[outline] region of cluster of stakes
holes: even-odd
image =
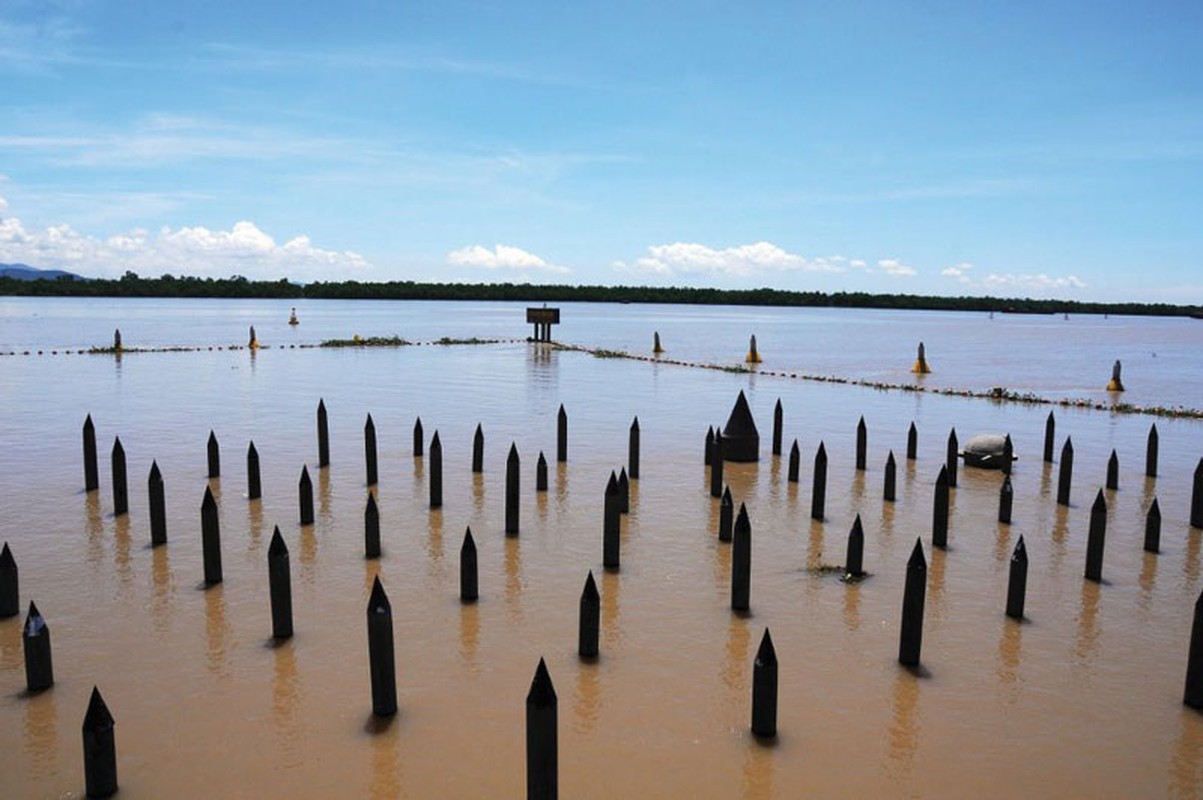
[[[706,431],[704,462],[709,469],[710,495],[719,501],[718,540],[732,545],[730,601],[732,612],[743,613],[750,609],[751,525],[745,505],[736,512],[730,489],[723,481],[724,462],[753,462],[759,460],[759,434],[745,396],[741,391],[725,426]],[[526,701],[528,798],[553,798],[558,794],[557,697],[545,663],[540,659]],[[391,604],[377,575],[367,606],[368,654],[373,714],[386,718],[398,712]],[[83,722],[84,767],[87,796],[104,797],[117,791],[117,767],[113,717],[95,686]],[[630,481],[640,479],[640,429],[637,417],[630,426],[627,465],[609,477],[604,494],[602,564],[607,571],[619,571],[621,517],[630,510]],[[927,566],[921,539],[917,541],[906,565],[898,661],[912,668],[920,664]],[[753,667],[751,731],[759,739],[770,739],[777,734],[777,659],[770,632],[765,628]],[[277,526],[267,550],[272,637],[281,641],[293,635],[289,552]],[[42,692],[53,685],[49,626],[31,600],[22,636],[28,692]],[[946,459],[934,484],[931,546],[947,547],[950,489],[957,487],[958,443],[955,428],[949,433]],[[223,581],[217,504],[208,486],[200,506],[204,581],[208,587]],[[590,570],[580,600],[578,655],[587,661],[598,658],[601,604],[597,585]],[[1203,593],[1194,607],[1184,703],[1203,710]],[[1085,568],[1086,580],[1101,582],[1107,505],[1101,488],[1091,509]],[[442,446],[436,430],[424,457],[424,435],[420,417],[413,429],[413,456],[427,459],[430,508],[442,507]],[[1005,616],[1023,620],[1028,562],[1022,535],[1011,556]],[[158,463],[152,463],[148,480],[151,544],[158,547],[168,543],[164,486]],[[0,551],[0,619],[19,614],[17,565],[7,542]],[[506,463],[505,534],[519,534],[519,453],[511,444]],[[476,547],[470,528],[465,533],[460,558],[460,598],[466,604],[478,600]],[[129,513],[125,452],[118,437],[111,452],[114,515]],[[863,578],[864,533],[858,514],[849,534],[843,574],[848,581]],[[811,518],[824,520],[828,455],[821,441],[814,458]],[[90,414],[83,425],[83,455],[86,492],[99,490],[95,429]],[[997,520],[1010,525],[1013,492],[1011,482],[1011,439],[1005,437]],[[374,494],[369,490],[364,516],[365,557],[380,557],[380,522]],[[1067,437],[1060,451],[1057,502],[1068,506],[1073,465],[1073,444]],[[372,488],[378,480],[375,425],[369,413],[364,427],[366,482]],[[313,486],[306,466],[299,479],[299,515],[302,526],[314,524]],[[1201,458],[1194,474],[1189,525],[1203,529],[1203,462]],[[1154,497],[1147,514],[1144,549],[1154,554],[1159,550],[1161,520],[1158,502]],[[261,498],[259,456],[252,441],[246,454],[248,498]],[[317,409],[319,468],[330,465],[326,406],[322,400]],[[562,405],[557,418],[557,462],[568,461],[568,417]],[[890,450],[884,468],[883,501],[895,502],[896,461]],[[1155,424],[1148,433],[1145,475],[1157,476],[1158,436]],[[856,431],[856,470],[866,470],[867,427],[862,417]],[[783,408],[778,400],[773,414],[772,455],[782,455]],[[221,473],[218,440],[211,431],[208,441],[208,477],[217,479]],[[473,440],[472,471],[483,472],[484,433],[478,424]],[[1054,461],[1054,416],[1050,412],[1045,425],[1043,460]],[[796,439],[789,452],[788,481],[798,483],[800,450]],[[536,492],[548,490],[548,464],[540,451],[536,471]],[[1118,489],[1118,455],[1112,451],[1106,470],[1106,488]],[[918,432],[913,422],[908,430],[906,459],[917,459]]]

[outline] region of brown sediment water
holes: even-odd
[[[520,796],[525,779],[524,700],[539,657],[545,658],[559,698],[560,789],[564,797],[1026,796],[1191,796],[1203,791],[1203,716],[1181,705],[1191,614],[1200,589],[1200,536],[1187,525],[1191,475],[1203,448],[1203,424],[1160,419],[1161,461],[1157,479],[1142,475],[1147,418],[1057,409],[1058,443],[1072,434],[1076,453],[1071,508],[1055,504],[1056,467],[1039,461],[1047,409],[684,369],[519,344],[387,350],[212,352],[4,363],[0,523],[20,567],[22,609],[35,600],[53,632],[55,687],[26,698],[18,618],[0,622],[0,797],[78,796],[84,790],[79,725],[94,683],[115,715],[121,796],[464,797]],[[731,546],[717,542],[718,500],[710,497],[700,450],[707,425],[726,418],[739,390],[745,390],[763,438],[759,463],[724,465],[735,503],[746,503],[752,526],[751,614],[729,611]],[[1012,525],[996,522],[1000,473],[963,468],[951,497],[948,551],[930,547],[932,487],[953,425],[964,442],[974,432],[1010,432],[1018,455]],[[372,719],[364,609],[377,574],[393,603],[399,714],[387,723]],[[642,465],[623,524],[621,572],[602,571],[602,502],[606,479],[626,459],[628,426],[640,417]],[[929,559],[922,668],[914,673],[896,663],[904,567],[917,537]],[[83,494],[79,430],[90,411],[102,454],[120,434],[129,461],[130,515],[113,519],[107,463],[97,493]],[[765,627],[770,627],[780,665],[778,740],[768,747],[750,735],[752,660]],[[291,552],[295,637],[273,644],[267,586],[267,546],[277,524]],[[1108,524],[1102,585],[1083,580],[1088,513],[1114,447],[1120,457],[1120,489],[1107,492]],[[370,411],[377,427],[382,558],[363,558],[364,420]],[[218,501],[225,580],[204,590],[198,508],[207,485]],[[601,594],[601,656],[594,664],[575,657],[580,588],[592,568]],[[444,508],[427,508],[429,464],[411,456],[411,429],[416,415],[444,448]],[[1025,623],[1004,617],[1009,556],[1020,533],[1030,556]],[[815,568],[840,564],[855,514],[864,522],[866,580],[849,586]],[[153,458],[162,470],[167,495],[168,545],[151,549],[145,478]],[[520,536],[504,537],[505,457],[512,441],[523,457]],[[798,438],[804,457],[797,485],[768,448],[773,404],[782,398],[786,443]],[[569,411],[570,461],[553,465],[547,494],[534,492],[534,460],[554,451],[559,404]],[[480,601],[465,607],[458,600],[458,553],[467,525],[478,548]],[[809,519],[812,454],[822,439],[829,456],[826,520]],[[306,463],[315,479],[316,523],[298,525],[297,477]],[[243,454],[252,437],[260,453],[264,499],[247,501]],[[318,470],[315,410],[321,397],[330,413],[331,467]],[[1161,554],[1142,552],[1145,513],[1156,495],[1163,513]],[[899,460],[896,504],[881,501],[882,469],[889,449]],[[212,428],[223,445],[222,478],[206,479],[205,441]],[[868,470],[854,470],[856,423],[863,414],[868,428]],[[478,422],[486,435],[483,475],[470,471],[472,436]],[[919,460],[903,460],[910,421],[919,429]]]

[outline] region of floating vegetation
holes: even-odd
[[[484,345],[501,343],[502,340],[494,339],[483,339],[475,337],[467,338],[455,338],[444,336],[430,344],[449,346],[447,345]]]
[[[389,337],[362,337],[357,333],[350,339],[334,339],[322,341],[319,346],[325,348],[354,347],[396,347],[407,346],[412,343],[396,335]]]
[[[629,354],[624,352],[605,349],[596,349],[580,348],[591,353],[594,357],[601,358],[611,358],[620,359],[633,357]]]

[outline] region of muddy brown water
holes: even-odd
[[[67,797],[84,793],[79,725],[93,684],[99,686],[115,718],[122,797],[515,797],[524,793],[524,698],[540,656],[546,659],[559,699],[560,788],[564,797],[1195,796],[1203,785],[1203,716],[1181,705],[1192,608],[1200,590],[1200,537],[1187,523],[1191,475],[1203,448],[1203,425],[1160,419],[1161,469],[1154,481],[1142,476],[1149,418],[1057,409],[1058,445],[1071,434],[1076,448],[1072,507],[1055,505],[1056,471],[1039,461],[1047,409],[686,369],[510,344],[397,350],[224,352],[4,361],[0,527],[19,564],[22,608],[35,599],[52,631],[56,685],[26,698],[19,618],[0,621],[0,797]],[[759,464],[725,466],[735,501],[746,503],[753,529],[751,615],[729,611],[730,548],[716,540],[718,505],[709,495],[701,448],[706,425],[723,423],[740,389],[746,390],[763,437]],[[1013,525],[995,522],[1000,474],[962,468],[953,497],[948,551],[930,547],[932,488],[952,425],[964,441],[976,431],[1010,431],[1018,451]],[[378,574],[393,604],[400,713],[384,726],[371,719],[365,617],[368,592]],[[637,414],[642,427],[642,469],[623,528],[621,573],[601,570],[602,494],[609,472],[625,463],[628,425]],[[930,561],[921,671],[913,674],[896,664],[904,564],[918,537]],[[749,735],[752,658],[767,626],[780,660],[779,740],[766,747]],[[291,550],[295,638],[271,645],[265,553],[276,524]],[[1120,455],[1120,489],[1110,493],[1103,585],[1083,581],[1087,521],[1112,448]],[[363,422],[370,411],[379,434],[382,559],[363,559]],[[219,499],[224,569],[222,585],[202,589],[199,505],[207,484]],[[597,576],[602,599],[601,658],[584,665],[575,656],[578,601],[588,570]],[[444,444],[444,508],[427,509],[428,461],[409,454],[416,415]],[[810,568],[842,563],[847,534],[857,512],[865,525],[867,581],[850,586]],[[1021,533],[1030,556],[1026,622],[1003,617],[1008,559]],[[169,544],[150,549],[145,476],[154,458],[166,481]],[[503,536],[504,464],[511,441],[521,454],[521,536]],[[769,456],[772,405],[780,397],[785,409],[785,450],[796,436],[803,453],[801,483],[786,482],[786,461]],[[479,550],[481,600],[471,607],[458,601],[458,552],[468,525]],[[118,434],[129,459],[130,514],[113,519],[107,451]],[[83,494],[79,427],[91,412],[101,451],[101,491]],[[813,455],[822,440],[830,457],[826,520],[809,520]],[[298,526],[297,481],[304,463],[314,476],[318,521]],[[329,409],[333,463],[318,471],[314,411],[320,397]],[[1160,556],[1141,552],[1146,509],[1156,496],[1164,516]],[[253,438],[262,460],[263,500],[246,500],[245,449]],[[555,413],[562,402],[570,415],[570,460],[555,464]],[[891,448],[899,460],[897,503],[881,501],[882,466]],[[222,478],[206,480],[205,442],[211,428],[222,444]],[[869,469],[854,471],[855,427],[862,414],[869,428]],[[480,421],[486,437],[485,473],[470,473],[472,434]],[[551,463],[549,492],[536,495],[533,470],[541,449]],[[903,459],[910,421],[921,433],[918,461]]]

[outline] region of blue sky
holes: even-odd
[[[0,0],[0,260],[101,275],[173,273],[257,278],[572,282],[994,295],[1203,303],[1203,3],[857,3],[407,3],[375,2],[307,3]]]

